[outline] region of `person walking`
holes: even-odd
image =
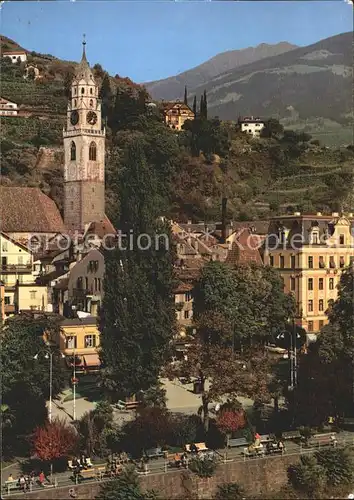
[[[40,486],[43,487],[44,487],[45,475],[43,471],[44,470],[42,470],[39,475],[38,480]]]
[[[26,481],[24,475],[21,475],[19,479],[19,485],[21,490],[25,491],[26,487]]]

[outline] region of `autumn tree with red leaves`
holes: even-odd
[[[231,410],[225,410],[221,412],[219,416],[218,416],[216,424],[220,431],[226,434],[230,434],[236,431],[245,427],[246,423],[244,412],[240,411],[236,412]]]
[[[69,455],[75,451],[78,443],[78,435],[74,429],[58,418],[56,418],[51,422],[47,422],[43,427],[39,427],[35,430],[33,438],[33,448],[35,453],[41,460],[48,461],[52,461]]]

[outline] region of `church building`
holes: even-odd
[[[65,162],[64,169],[64,222],[68,231],[84,231],[89,223],[105,220],[104,166],[105,160],[105,130],[102,124],[101,109],[101,103],[98,97],[99,89],[86,58],[85,47],[86,43],[84,40],[82,58],[74,77],[71,88],[71,97],[68,104],[67,113],[67,124],[63,133]]]

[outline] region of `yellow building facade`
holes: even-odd
[[[264,263],[278,270],[284,281],[284,292],[293,294],[296,301],[296,323],[310,333],[317,333],[328,322],[326,311],[331,302],[337,299],[338,292],[337,288],[342,270],[353,264],[354,260],[353,215],[341,216],[337,213],[327,216],[318,213],[314,215],[306,215],[296,214],[292,216],[277,217],[271,220],[264,255]]]
[[[69,363],[72,364],[73,358],[76,358],[76,369],[79,371],[94,371],[100,369],[100,362],[98,352],[100,344],[100,334],[97,325],[97,318],[91,317],[66,319],[62,321],[61,326],[60,336],[57,342],[61,353],[65,355]]]
[[[28,248],[10,237],[7,234],[0,232],[0,280],[4,285],[4,301],[5,315],[8,316],[23,309],[30,308],[30,298],[36,294],[37,290],[33,290],[34,294],[31,294],[31,287],[35,286],[36,275],[33,264],[33,256]],[[26,286],[26,291],[20,294],[16,293],[17,285],[22,286]],[[19,301],[19,297],[23,298],[28,296],[28,301],[26,298],[26,308]],[[38,305],[34,299],[33,306]],[[47,303],[45,298],[45,304]]]
[[[194,120],[195,116],[191,108],[186,104],[182,102],[168,102],[163,104],[163,109],[165,122],[167,126],[174,130],[180,131],[187,120]]]

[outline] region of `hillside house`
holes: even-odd
[[[167,102],[163,103],[163,109],[165,122],[167,126],[174,130],[180,131],[186,120],[194,120],[195,116],[191,108],[187,105],[178,101],[173,102]]]
[[[10,51],[3,51],[2,53],[2,57],[5,57],[10,58],[12,63],[17,63],[18,61],[22,62],[26,62],[27,60],[27,55],[26,51],[22,50],[12,50]]]
[[[241,131],[253,136],[254,137],[260,137],[260,133],[262,129],[263,129],[265,125],[264,121],[263,121],[259,118],[251,116],[252,117],[246,117],[239,119],[239,124],[241,128]]]
[[[1,97],[0,100],[0,116],[17,116],[18,114],[18,105],[15,103],[6,99]]]

